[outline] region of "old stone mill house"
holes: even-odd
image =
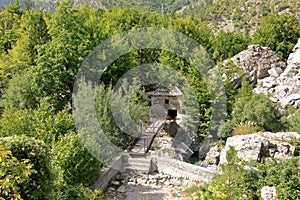
[[[182,130],[185,128],[180,126],[183,118],[182,99],[183,94],[179,88],[173,85],[169,86],[161,85],[153,91],[148,93],[149,99],[149,109],[150,121],[144,128],[138,141],[130,151],[122,153],[112,159],[110,165],[101,172],[97,180],[91,188],[106,188],[110,180],[119,173],[126,173],[131,172],[144,174],[148,174],[154,172],[168,174],[173,177],[184,178],[196,181],[210,181],[216,172],[184,161],[182,160],[188,160],[194,152],[190,147],[189,144],[185,144],[185,138],[176,145],[172,142],[165,147],[153,152],[149,152],[151,146],[154,139],[161,130],[164,129],[168,136],[172,138],[174,142],[177,137],[183,136],[188,133]],[[175,152],[178,157],[169,156]],[[179,159],[178,155],[185,159]]]

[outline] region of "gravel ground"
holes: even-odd
[[[190,199],[186,197],[183,192],[186,187],[193,184],[193,182],[185,180],[181,180],[175,179],[167,175],[158,174],[146,175],[139,175],[132,173],[128,173],[126,174],[122,174],[117,176],[116,180],[111,181],[111,183],[107,191],[108,194],[112,200],[186,200]]]

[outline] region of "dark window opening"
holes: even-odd
[[[169,99],[165,99],[165,104],[169,104]]]
[[[176,119],[177,115],[177,110],[168,110],[168,117],[170,117],[172,119]]]

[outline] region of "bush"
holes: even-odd
[[[197,197],[197,199],[259,199],[261,190],[265,186],[275,186],[277,195],[277,199],[289,200],[290,199],[299,199],[300,195],[299,191],[300,185],[300,157],[295,157],[288,160],[279,160],[269,159],[265,160],[265,163],[242,163],[246,165],[255,165],[257,169],[251,168],[245,169],[242,165],[238,164],[234,151],[232,149],[227,152],[227,160],[229,164],[222,166],[222,175],[216,175],[210,183],[205,185],[194,186],[188,190],[190,196]]]
[[[21,194],[20,187],[25,181],[25,183],[29,181],[30,181],[30,176],[35,173],[37,172],[31,168],[33,168],[33,164],[27,159],[23,159],[22,161],[18,160],[17,158],[13,156],[11,151],[0,148],[0,167],[1,165],[0,172],[0,199],[3,200],[20,200],[22,199]]]
[[[54,140],[57,140],[58,136],[63,135],[75,129],[73,116],[65,110],[55,113],[52,107],[45,101],[41,102],[40,106],[36,109],[30,109],[16,110],[11,107],[5,107],[4,111],[0,120],[1,127],[0,132],[0,136],[3,137],[14,135],[25,135],[39,139],[45,141],[46,143],[50,143]]]
[[[241,34],[243,33],[237,33],[227,32],[221,31],[217,36],[213,42],[212,45],[211,49],[213,57],[216,61],[221,61],[225,59],[229,58],[242,51],[246,49],[250,41],[249,37],[246,35]]]
[[[220,137],[226,138],[231,136],[236,125],[240,123],[247,123],[248,120],[257,125],[257,127],[252,127],[254,132],[255,129],[262,131],[268,131],[275,132],[285,129],[284,124],[281,120],[282,116],[276,106],[265,96],[261,94],[257,94],[253,93],[252,88],[248,83],[244,80],[242,84],[242,88],[240,90],[236,100],[234,106],[231,116],[224,125],[220,128]]]
[[[288,124],[289,128],[288,127],[289,131],[292,131],[300,133],[300,106],[292,115],[289,119],[287,119]]]
[[[22,181],[19,186],[20,188],[20,194],[23,199],[42,199],[46,195],[49,188],[47,188],[48,184],[48,181],[50,177],[50,171],[48,166],[48,162],[47,158],[48,150],[43,141],[37,140],[33,138],[29,137],[22,135],[24,136],[17,136],[2,138],[0,138],[0,148],[8,150],[12,152],[12,156],[14,156],[17,160],[29,162],[32,165],[32,169],[37,173],[28,174],[26,181]]]
[[[60,187],[56,187],[52,192],[48,199],[67,200],[96,200],[105,199],[104,196],[105,196],[102,191],[98,190],[96,190],[92,191],[90,188],[86,187],[81,184],[70,185],[64,184],[66,185],[61,185]]]
[[[244,135],[254,133],[259,131],[259,128],[255,122],[247,121],[245,122],[241,122],[234,127],[233,131],[233,135]]]
[[[96,178],[101,170],[102,164],[88,152],[88,151],[82,144],[78,135],[74,133],[70,133],[60,138],[54,145],[53,143],[51,164],[53,172],[55,183],[57,185],[65,184],[70,185],[82,184],[85,186],[90,186]]]
[[[300,199],[300,194],[299,190],[300,186],[300,157],[295,157],[289,160],[267,160],[263,167],[264,171],[263,172],[264,177],[258,181],[260,181],[260,186],[262,187],[266,185],[273,186],[275,186],[278,200],[279,199],[287,200],[292,199]]]
[[[274,15],[269,15],[263,19],[261,23],[261,28],[257,29],[257,30],[254,34],[254,38],[252,43],[256,44],[260,44],[260,45],[269,47],[285,60],[287,59],[292,50],[294,46],[297,42],[300,35],[299,21],[295,15],[288,16],[286,15],[282,15],[278,16]]]

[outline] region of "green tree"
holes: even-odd
[[[287,59],[297,41],[300,36],[300,26],[299,21],[295,15],[288,16],[284,15],[276,16],[278,15],[269,15],[263,19],[261,23],[261,28],[258,29],[254,34],[252,43],[257,43],[263,46],[269,47],[285,60]]]
[[[27,70],[36,65],[35,61],[37,57],[37,47],[47,42],[49,38],[47,31],[47,27],[45,21],[45,16],[42,11],[34,10],[26,13],[22,15],[19,29],[14,31],[20,35],[13,47],[8,53],[2,54],[0,57],[0,77],[1,85],[0,92],[4,92],[5,89],[7,89],[9,81],[16,76],[19,80],[15,80],[12,87],[16,87],[15,86],[16,81],[19,83],[22,88],[22,91],[17,88],[10,88],[10,90],[14,90],[15,93],[19,90],[15,95],[19,97],[24,96],[24,98],[16,100],[25,102],[29,96],[30,102],[34,96],[31,94],[36,93],[27,87],[22,86],[23,84],[28,86],[30,81],[31,88],[33,88],[32,79],[32,74],[29,75],[31,76],[28,80],[28,74]],[[23,78],[25,72],[25,81]],[[28,95],[26,97],[23,95]],[[31,104],[30,107],[34,105]]]
[[[249,36],[246,35],[241,33],[237,33],[227,32],[221,31],[212,42],[212,46],[210,50],[211,53],[216,61],[222,61],[225,59],[232,57],[241,51],[247,48],[248,45],[250,41]]]
[[[4,93],[2,97],[3,98],[2,103],[3,107],[10,107],[16,109],[26,109],[33,108],[31,109],[38,107],[39,103],[38,98],[34,95],[32,95],[36,92],[34,86],[35,84],[33,78],[32,80],[33,74],[32,69],[27,69],[29,70],[24,70],[23,73],[15,74],[13,78],[9,81],[7,88]]]
[[[20,23],[20,19],[23,13],[18,0],[17,0],[13,3],[10,3],[3,12],[0,13],[0,25],[1,29],[0,42],[0,54],[4,52],[7,53],[12,48],[16,41],[19,37],[17,30],[19,27]]]
[[[51,37],[51,41],[41,46],[38,50],[37,66],[34,70],[35,74],[33,78],[36,86],[36,92],[35,96],[38,98],[48,97],[50,102],[54,105],[55,110],[61,110],[70,105],[71,103],[71,96],[73,89],[73,84],[79,67],[89,52],[90,46],[89,41],[90,43],[89,35],[86,31],[84,24],[84,22],[88,17],[81,14],[87,14],[80,12],[78,7],[73,7],[70,0],[66,1],[63,1],[56,5],[56,11],[52,16],[49,22],[49,33]]]

